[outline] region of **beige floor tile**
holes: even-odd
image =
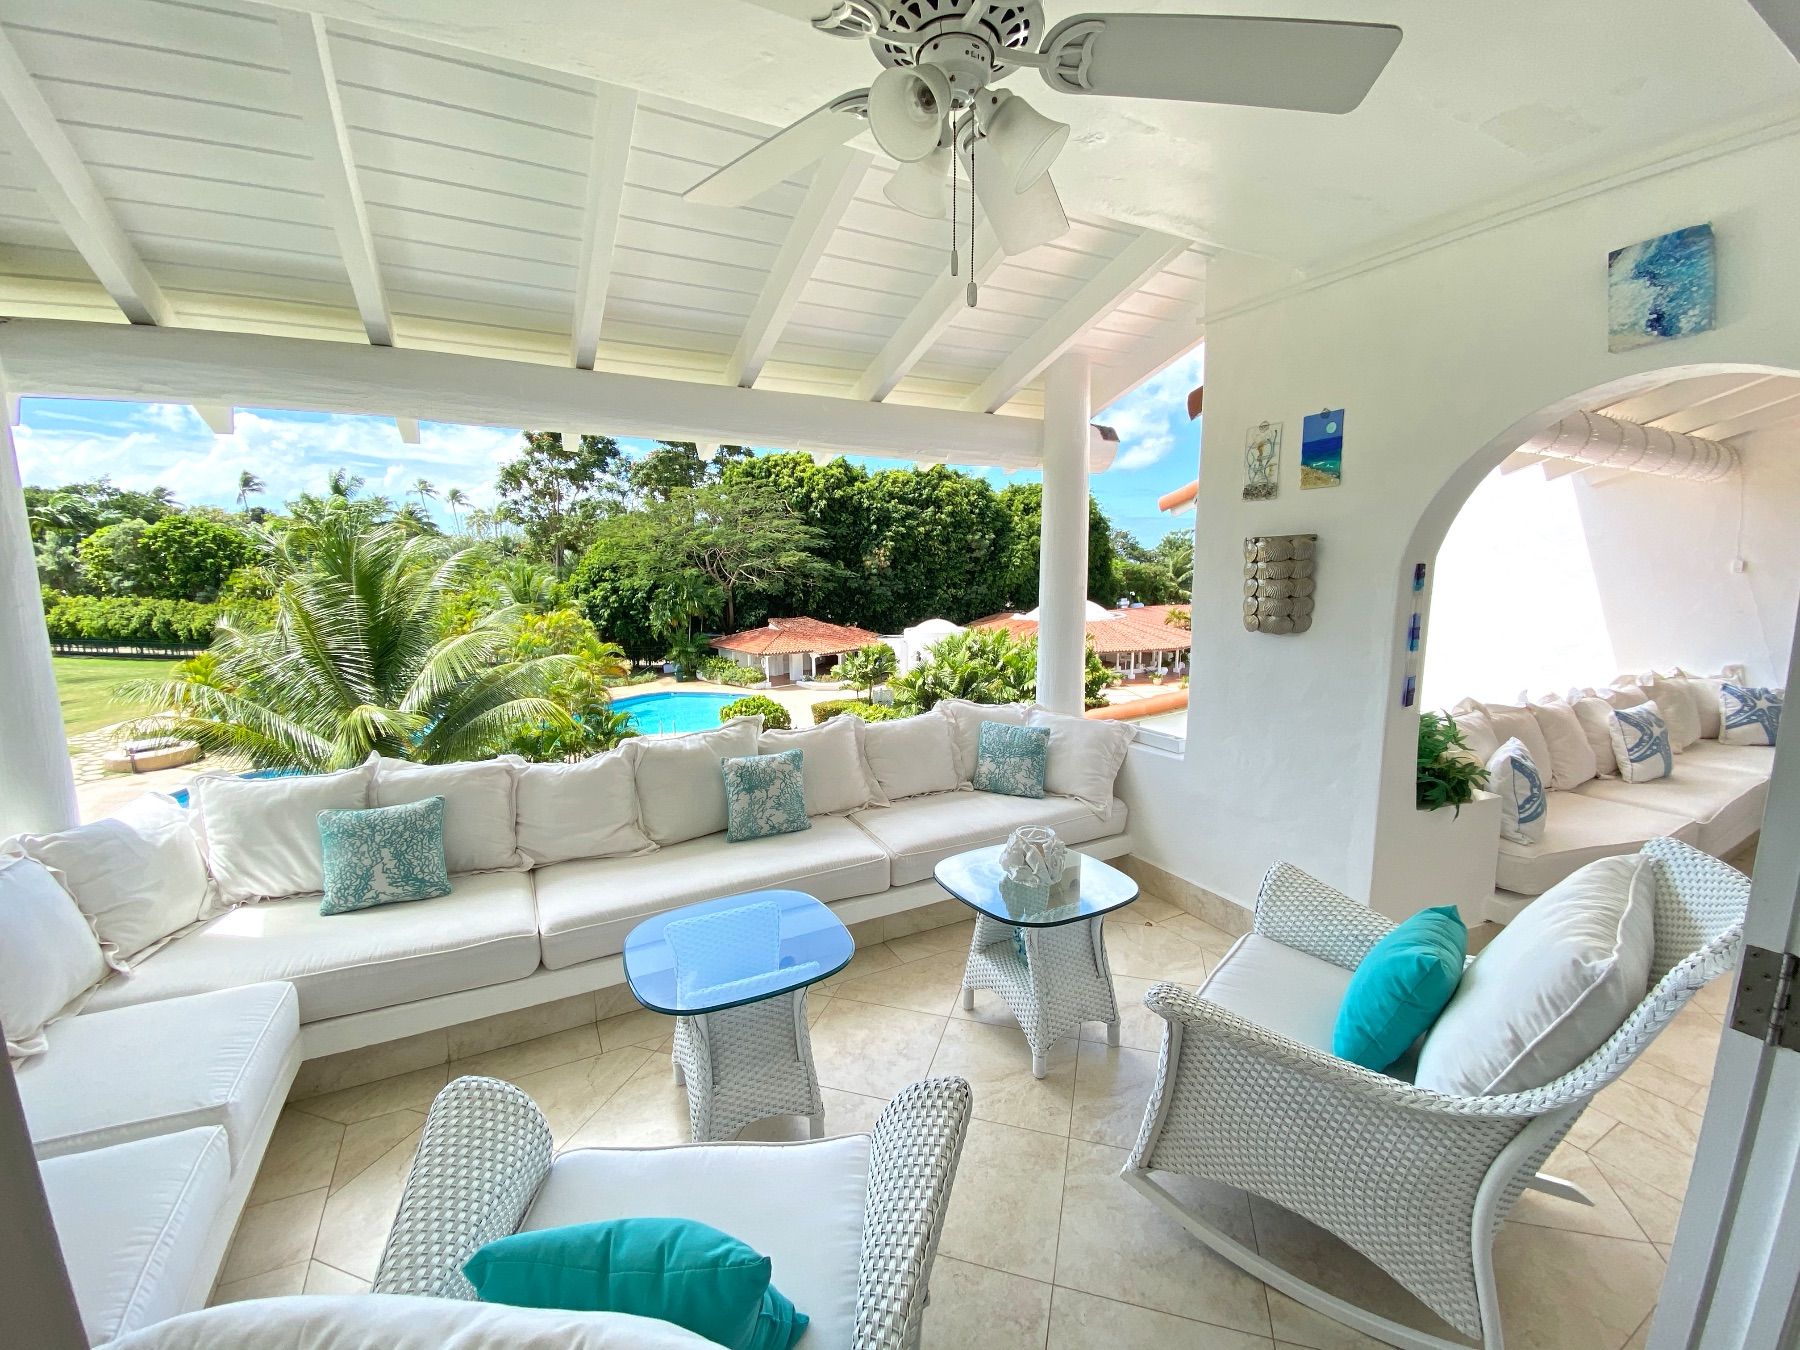
[[[1167,920],[1161,926],[1199,947],[1209,958],[1209,964],[1225,956],[1238,940],[1236,936],[1192,915],[1181,912]]]
[[[830,987],[831,997],[942,1016],[950,1015],[960,996],[966,960],[964,951],[948,951],[908,961],[874,973],[843,981]]]
[[[940,1251],[931,1273],[930,1300],[922,1326],[921,1350],[1042,1350],[1050,1321],[1051,1285],[944,1256]]]
[[[940,1242],[940,1252],[962,1260],[1038,1280],[1049,1282],[1056,1267],[1059,1211],[1063,1198],[1066,1139],[977,1119],[971,1120]]]
[[[304,1292],[308,1294],[332,1295],[341,1294],[361,1294],[369,1291],[370,1282],[339,1270],[327,1264],[314,1260],[309,1262],[306,1271]]]
[[[1120,1044],[1139,1049],[1160,1050],[1166,1022],[1143,1005],[1143,996],[1156,981],[1115,974],[1113,978],[1115,996],[1120,1012]],[[1087,1023],[1082,1026],[1081,1039],[1104,1044],[1107,1034],[1106,1026],[1100,1023]]]
[[[884,942],[870,946],[858,947],[852,959],[845,969],[821,982],[816,988],[827,990],[846,980],[858,978],[901,964],[894,952]]]
[[[625,1047],[586,1059],[525,1074],[512,1081],[536,1102],[549,1124],[557,1147],[565,1145],[639,1069],[654,1058],[651,1052],[634,1047]]]
[[[1170,901],[1159,896],[1141,892],[1138,898],[1128,905],[1107,915],[1108,924],[1127,923],[1135,924],[1154,923],[1163,923],[1185,913]]]
[[[1595,1163],[1645,1235],[1652,1241],[1666,1243],[1673,1241],[1682,1206],[1680,1201],[1618,1166],[1596,1158]]]
[[[1388,1350],[1386,1344],[1353,1329],[1270,1288],[1267,1293],[1277,1348],[1297,1347],[1301,1350]]]
[[[600,1053],[601,1045],[596,1025],[589,1023],[453,1061],[450,1066],[450,1076],[478,1075],[512,1081],[522,1075],[591,1057]]]
[[[966,954],[971,942],[974,924],[970,919],[886,940],[889,949],[902,963],[914,961],[930,956],[952,952]]]
[[[1654,1306],[1666,1264],[1650,1244],[1508,1223],[1496,1239],[1495,1261],[1504,1330],[1508,1345],[1538,1347],[1544,1350],[1619,1350]]]
[[[317,1241],[312,1250],[313,1258],[361,1279],[373,1279],[418,1146],[417,1130],[402,1138],[329,1199],[319,1224]]]
[[[1591,1149],[1618,1121],[1590,1104],[1577,1119],[1565,1137],[1565,1142],[1585,1151]]]
[[[495,1049],[543,1037],[561,1031],[593,1023],[596,1019],[596,996],[589,992],[447,1028],[448,1054],[451,1060],[467,1058]]]
[[[1054,1291],[1047,1346],[1049,1350],[1207,1350],[1271,1350],[1272,1342],[1268,1337],[1204,1323],[1061,1287]]]
[[[1695,1087],[1683,1104],[1689,1109],[1704,1116],[1708,1107],[1710,1095],[1710,1084]]]
[[[822,1087],[821,1092],[825,1104],[824,1137],[869,1133],[887,1103],[879,1099]],[[808,1121],[803,1117],[779,1116],[752,1123],[741,1130],[736,1138],[745,1141],[794,1141],[808,1139]]]
[[[688,1142],[691,1137],[686,1091],[674,1082],[671,1065],[666,1057],[651,1055],[568,1140],[565,1148],[657,1145]]]
[[[947,897],[942,900],[910,908],[884,917],[882,921],[886,940],[912,935],[965,921],[971,917],[971,909],[959,901]]]
[[[674,1019],[667,1015],[640,1008],[601,1021],[598,1025],[599,1045],[603,1052],[627,1047],[650,1049],[657,1047],[673,1035]]]
[[[245,1208],[220,1272],[219,1283],[226,1286],[305,1261],[312,1252],[327,1194],[323,1188]]]
[[[290,1099],[299,1100],[372,1083],[416,1070],[444,1064],[449,1059],[446,1032],[438,1030],[307,1061],[301,1067],[290,1092]]]
[[[1702,1119],[1700,1114],[1621,1079],[1606,1087],[1596,1097],[1596,1104],[1600,1109],[1691,1156],[1698,1142]]]
[[[403,1109],[426,1110],[448,1080],[448,1065],[437,1065],[336,1092],[298,1101],[293,1105],[299,1110],[347,1125]]]
[[[1640,1241],[1647,1239],[1628,1208],[1594,1162],[1586,1154],[1565,1144],[1555,1151],[1542,1170],[1583,1188],[1596,1202],[1591,1207],[1528,1189],[1519,1199],[1510,1217],[1513,1221],[1583,1233]]]
[[[1644,1181],[1678,1200],[1685,1198],[1691,1159],[1688,1154],[1622,1121],[1610,1131],[1589,1153],[1595,1160]]]
[[[1654,1322],[1654,1311],[1640,1326],[1638,1330],[1627,1343],[1623,1350],[1646,1350],[1648,1343],[1648,1338]]]
[[[345,1129],[343,1125],[289,1107],[282,1111],[271,1137],[249,1197],[249,1204],[284,1198],[328,1186],[331,1180]]]
[[[1018,1028],[952,1019],[947,1022],[929,1070],[931,1076],[957,1075],[969,1081],[974,1095],[973,1114],[980,1119],[1066,1136],[1069,1131],[1071,1103],[1075,1082],[1077,1041],[1068,1037],[1052,1048],[1046,1058],[1047,1074],[1042,1080],[1033,1077],[1031,1050]]]
[[[1070,1133],[1078,1139],[1129,1150],[1137,1140],[1159,1060],[1157,1052],[1085,1042],[1081,1046],[1076,1074]]]
[[[1696,1089],[1695,1082],[1657,1067],[1640,1059],[1629,1067],[1621,1077],[1622,1081],[1675,1104],[1686,1105]]]
[[[1192,988],[1205,980],[1207,965],[1201,949],[1161,924],[1110,925],[1103,930],[1111,973],[1153,981],[1172,981]]]
[[[248,1299],[276,1298],[303,1293],[308,1263],[303,1260],[259,1275],[216,1285],[208,1301],[208,1307]]]
[[[379,1160],[397,1143],[421,1130],[426,1117],[424,1112],[403,1109],[345,1127],[343,1142],[330,1183],[330,1189],[334,1193],[343,1188]]]
[[[1714,1016],[1723,1018],[1728,1011],[1734,992],[1735,981],[1734,974],[1730,973],[1718,977],[1696,993],[1692,1001],[1693,1005]]]
[[[947,1018],[834,997],[811,1033],[815,1063],[821,1084],[868,1096],[888,1098],[910,1083],[927,1075]]]
[[[1178,1224],[1118,1178],[1126,1151],[1071,1139],[1060,1222],[1055,1284],[1264,1337],[1271,1333],[1263,1285],[1209,1251]],[[1161,1177],[1185,1202],[1196,1206],[1244,1243],[1253,1240],[1247,1204],[1241,1193],[1180,1178]]]
[[[1690,1006],[1675,1018],[1641,1053],[1640,1062],[1686,1079],[1696,1085],[1710,1083],[1722,1028],[1718,1020]]]

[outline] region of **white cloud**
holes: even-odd
[[[1122,436],[1121,444],[1126,446],[1115,458],[1110,468],[1118,470],[1129,471],[1147,468],[1159,462],[1175,448],[1174,436],[1164,434],[1141,436],[1127,443]]]
[[[1114,427],[1121,445],[1110,471],[1133,472],[1148,469],[1162,462],[1179,446],[1196,444],[1197,435],[1185,409],[1188,393],[1204,379],[1204,348],[1188,354],[1099,413],[1094,420]],[[1182,463],[1174,487],[1191,474],[1193,465]]]

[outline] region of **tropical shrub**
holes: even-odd
[[[1427,711],[1420,716],[1417,769],[1416,805],[1419,810],[1435,810],[1449,805],[1460,815],[1460,806],[1472,800],[1476,790],[1486,786],[1489,774],[1467,745],[1457,724],[1446,714]]]
[[[701,661],[699,667],[699,675],[706,680],[735,687],[751,687],[764,682],[766,678],[761,671],[753,667],[745,666],[721,655],[712,655]]]
[[[926,712],[943,699],[953,697],[980,703],[1031,702],[1036,696],[1037,636],[1019,639],[1003,628],[975,628],[945,637],[934,644],[922,665],[890,682],[896,704],[906,713]],[[1084,678],[1085,707],[1099,707],[1105,702],[1101,692],[1115,679],[1090,646],[1087,650]]]
[[[215,600],[233,572],[254,562],[261,551],[256,539],[231,525],[197,514],[170,514],[144,528],[137,545],[152,572],[147,594],[170,598],[206,601]]]
[[[908,714],[891,705],[878,704],[859,699],[825,700],[814,704],[811,711],[815,725],[823,723],[840,714],[849,714],[867,722],[887,721],[904,717]]]
[[[791,718],[787,709],[775,700],[763,695],[747,695],[722,706],[719,715],[721,724],[735,717],[761,715],[764,719],[764,729],[786,730],[791,728]]]
[[[220,606],[186,601],[92,596],[53,595],[45,613],[46,627],[53,642],[83,642],[130,646],[204,647],[211,641],[220,613]]]
[[[838,678],[863,691],[866,698],[872,699],[874,687],[891,679],[897,671],[897,656],[892,647],[884,643],[873,643],[847,654],[839,661],[835,672]]]

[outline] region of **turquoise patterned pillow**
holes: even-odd
[[[805,805],[803,766],[804,752],[798,748],[771,754],[730,758],[722,762],[727,812],[727,841],[739,842],[806,830],[812,826]]]
[[[444,848],[444,797],[434,796],[407,804],[364,810],[338,809],[319,811],[318,824],[322,847],[325,890],[319,913],[333,915],[394,903],[427,899],[451,893]]]
[[[977,760],[973,776],[973,787],[978,790],[1024,798],[1043,798],[1046,774],[1049,729],[1044,727],[1024,727],[995,722],[983,722],[980,728]]]

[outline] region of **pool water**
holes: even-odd
[[[655,693],[612,699],[613,708],[627,715],[633,728],[643,735],[693,732],[716,728],[720,723],[720,710],[740,698],[743,694],[676,691],[664,691]]]

